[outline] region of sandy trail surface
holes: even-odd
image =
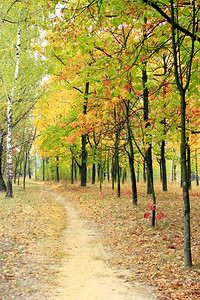
[[[102,246],[99,240],[102,236],[102,235],[92,222],[86,221],[80,218],[79,214],[65,198],[49,190],[45,190],[66,208],[67,226],[63,233],[63,242],[66,255],[62,262],[62,267],[59,273],[58,280],[59,286],[52,298],[54,300],[139,300],[147,300],[156,299],[150,287],[140,285],[138,282],[128,282],[127,280],[130,274],[128,270],[114,267],[106,263],[106,259],[112,255],[110,250]]]

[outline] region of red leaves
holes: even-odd
[[[155,218],[156,221],[160,219],[165,217],[165,215],[161,212],[160,214],[159,212]]]
[[[150,216],[150,213],[145,212],[147,213],[144,214],[144,218],[146,218]]]
[[[149,211],[154,210],[156,209],[156,205],[154,203],[153,205],[149,204],[146,209]]]
[[[160,213],[160,217],[163,218],[166,216],[161,212]]]
[[[147,212],[145,212],[144,217],[144,218],[148,218],[150,215],[151,214],[147,211],[151,211],[156,210],[156,204],[149,204],[146,209]],[[156,219],[155,217],[156,221],[160,219],[165,217],[164,213],[162,212],[157,212]]]

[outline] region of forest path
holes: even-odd
[[[138,282],[132,283],[128,282],[127,279],[130,274],[128,270],[116,268],[111,266],[106,263],[106,259],[111,255],[110,251],[101,245],[98,241],[102,235],[95,227],[92,223],[81,219],[78,212],[73,208],[66,198],[57,194],[48,188],[45,188],[45,192],[56,199],[66,210],[67,226],[63,233],[63,238],[64,248],[66,255],[62,262],[62,266],[59,273],[58,282],[59,286],[52,298],[54,300],[138,300],[147,300],[156,299],[149,288],[145,286],[141,286]]]

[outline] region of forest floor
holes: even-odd
[[[146,196],[146,186],[142,183],[138,183],[138,204],[135,208],[132,204],[131,197],[130,183],[121,186],[121,199],[117,198],[116,191],[111,190],[110,185],[105,182],[101,193],[99,187],[90,185],[85,188],[75,185],[63,183],[56,186],[56,192],[66,197],[75,208],[80,212],[80,216],[85,220],[94,220],[104,235],[100,241],[103,245],[108,246],[112,249],[113,256],[108,260],[112,265],[130,270],[128,281],[140,281],[153,287],[158,299],[165,300],[184,300],[188,299],[193,300],[200,298],[200,220],[199,209],[200,189],[194,185],[190,193],[191,201],[191,217],[192,249],[193,267],[189,269],[184,268],[183,233],[183,209],[182,190],[179,183],[169,183],[167,193],[162,191],[160,182],[155,183],[155,187],[157,199],[157,218],[156,227],[152,230],[151,223],[151,210],[149,210],[152,200],[151,196]],[[148,217],[148,213],[150,213],[149,217],[144,218],[145,213]]]
[[[97,185],[84,188],[62,182],[58,184],[42,184],[28,183],[26,191],[15,186],[13,199],[6,199],[2,193],[0,197],[0,262],[1,266],[0,283],[0,300],[7,300],[14,299],[27,300],[46,299],[50,300],[73,299],[112,299],[111,294],[117,299],[151,299],[148,293],[152,294],[153,299],[152,287],[158,299],[167,300],[189,299],[194,300],[200,298],[200,228],[199,203],[200,193],[199,188],[194,187],[191,192],[192,240],[193,268],[189,269],[184,269],[183,258],[183,219],[181,190],[177,184],[169,185],[169,193],[164,193],[156,186],[158,204],[157,208],[160,218],[157,222],[156,228],[152,230],[150,217],[144,218],[144,214],[148,211],[151,197],[146,195],[146,189],[143,184],[139,184],[138,193],[139,197],[137,207],[132,207],[130,187],[127,183],[122,186],[122,195],[119,200],[113,190],[105,183],[101,193]],[[93,290],[97,298],[92,293],[91,298],[78,297],[84,293],[91,293],[88,288],[94,285],[95,275],[99,282]],[[111,292],[110,296],[98,298],[104,285],[106,295]],[[80,284],[78,291],[76,284],[71,278],[78,280]],[[92,274],[88,270],[88,264],[91,264]],[[78,264],[80,272],[76,272]],[[70,276],[66,270],[70,270]],[[86,257],[85,261],[80,259]]]
[[[0,192],[0,300],[9,300],[13,299],[22,300],[38,300],[51,299],[52,289],[56,288],[56,279],[58,275],[58,271],[60,264],[60,260],[65,256],[60,240],[63,230],[66,226],[65,211],[61,205],[53,198],[47,195],[44,191],[43,186],[29,182],[25,191],[21,187],[14,186],[14,198],[5,198],[5,193]]]

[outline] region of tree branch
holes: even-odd
[[[171,18],[153,1],[151,0],[144,0],[142,1],[156,10],[156,11],[166,19],[166,21],[172,25],[172,21],[173,22]],[[200,37],[195,36],[194,38],[193,33],[181,26],[175,22],[174,23],[174,27],[184,33],[185,35],[195,39],[196,41],[200,42]]]

